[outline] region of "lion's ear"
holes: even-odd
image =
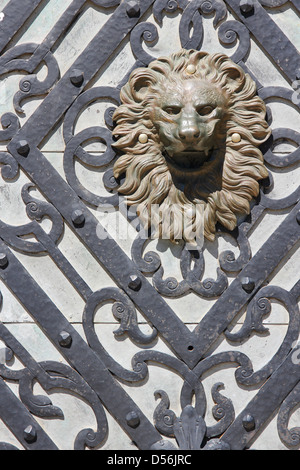
[[[129,82],[132,94],[135,101],[140,102],[144,100],[149,91],[150,86],[157,80],[151,70],[147,69],[140,68],[133,72]]]

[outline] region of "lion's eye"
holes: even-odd
[[[181,108],[178,106],[169,106],[165,108],[164,109],[164,110],[167,114],[172,115],[176,115],[180,113],[181,112]]]
[[[205,116],[211,114],[214,109],[214,108],[215,107],[207,105],[209,106],[198,107],[197,110],[198,114],[202,116]]]

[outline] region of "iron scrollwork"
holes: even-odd
[[[8,185],[24,173],[30,179],[20,193],[29,222],[15,226],[0,220],[0,278],[63,357],[67,364],[51,360],[36,361],[4,323],[0,323],[0,339],[4,346],[5,358],[0,365],[0,416],[24,449],[58,449],[37,419],[63,419],[63,412],[55,403],[55,393],[73,393],[90,405],[96,420],[95,428],[84,428],[75,437],[73,449],[102,448],[109,432],[106,410],[110,413],[139,449],[166,450],[243,449],[252,444],[270,418],[277,411],[278,436],[287,448],[299,448],[299,427],[290,427],[290,418],[299,404],[299,312],[297,302],[300,295],[299,280],[288,290],[269,283],[271,274],[298,244],[300,236],[299,188],[275,200],[270,193],[276,183],[272,176],[274,169],[288,171],[299,163],[299,133],[287,128],[274,128],[271,110],[263,104],[278,98],[299,110],[299,103],[294,100],[292,83],[299,78],[299,53],[268,13],[268,9],[284,5],[285,1],[191,0],[73,0],[41,43],[14,44],[10,42],[41,5],[41,0],[10,0],[3,11],[0,34],[0,78],[16,73],[23,75],[12,99],[13,112],[5,112],[1,117],[0,141],[3,148],[0,153],[1,176]],[[182,65],[192,78],[203,60],[212,60],[211,55],[202,53],[206,18],[212,18],[219,43],[228,49],[228,58],[218,56],[223,65],[231,64],[232,80],[246,75],[260,124],[251,121],[252,130],[259,133],[254,146],[246,149],[260,161],[251,197],[247,199],[247,215],[226,226],[226,217],[215,217],[210,229],[217,239],[225,236],[235,243],[236,251],[227,249],[218,253],[215,278],[205,277],[206,253],[203,248],[179,249],[180,280],[174,275],[164,278],[165,268],[163,257],[154,249],[147,251],[151,233],[136,220],[136,213],[124,210],[124,201],[119,194],[120,187],[134,189],[142,195],[145,189],[142,177],[138,188],[121,178],[122,156],[117,155],[115,134],[122,135],[124,148],[131,138],[137,140],[140,154],[150,147],[152,122],[135,120],[135,132],[122,128],[121,90],[133,73],[140,88],[133,90],[141,99],[143,75],[150,81],[152,68],[167,67],[167,59],[160,63],[153,54],[165,19],[179,15],[179,41],[192,63]],[[79,333],[18,259],[17,253],[28,256],[50,257],[83,300],[82,322],[83,334]],[[57,45],[87,7],[106,12],[107,21],[66,72],[62,74],[55,53]],[[249,356],[237,348],[251,338],[267,334],[264,318],[272,313],[272,302],[282,304],[289,316],[287,329],[281,344],[265,365],[256,369]],[[66,224],[110,277],[112,286],[93,290],[63,253],[60,244]],[[163,387],[153,392],[153,421],[123,388],[123,384],[143,387],[152,369],[167,369],[182,382],[178,398],[180,410],[171,407],[169,395]],[[117,326],[111,338],[130,343],[141,349],[131,357],[131,368],[123,366],[104,347],[97,334],[94,317],[108,303]],[[136,233],[129,256],[100,224],[104,238],[99,240],[99,221],[94,211],[109,206],[134,223]],[[247,59],[253,37],[265,50],[286,81],[286,87],[264,86],[248,68]],[[93,86],[95,78],[118,49],[126,37],[135,63],[116,86]],[[212,304],[193,330],[182,321],[171,307],[173,300],[191,294]],[[251,253],[250,233],[268,211],[286,211],[286,217],[256,253]],[[231,384],[256,393],[238,415],[228,385],[216,379],[207,388],[206,379],[219,370],[234,371]],[[56,171],[43,150],[43,141],[61,121],[64,146],[61,175]],[[102,122],[76,133],[77,119],[85,109],[99,101],[108,103]],[[99,182],[107,190],[104,197],[86,187],[75,171],[78,162],[91,172],[103,172]],[[298,147],[283,158],[274,152],[274,145],[284,139]],[[35,99],[43,101],[24,123],[25,103]],[[101,155],[86,150],[85,145],[95,140],[107,148]],[[234,132],[245,141],[249,115]],[[246,318],[238,328],[231,329],[243,310]],[[225,350],[214,350],[221,338],[228,342]],[[201,156],[209,155],[211,149],[208,144],[199,150]],[[161,338],[170,353],[161,352],[157,346]],[[19,387],[18,398],[9,388],[10,381]],[[0,449],[16,449],[13,444],[1,442]],[[46,69],[45,78],[41,80],[37,71],[43,65]],[[18,369],[10,367],[14,357],[23,365]],[[144,333],[139,322],[141,314],[149,332]],[[170,148],[170,155],[180,160],[178,149]],[[45,393],[34,393],[34,384],[39,384]],[[49,220],[51,227],[47,232],[41,222]],[[234,18],[227,19],[227,11],[234,12]],[[292,7],[299,12],[299,6],[295,0]],[[145,166],[135,170],[143,175]],[[210,408],[209,393],[214,403]],[[17,420],[11,410],[17,410]],[[4,296],[2,309],[6,308]]]

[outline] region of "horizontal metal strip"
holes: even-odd
[[[146,449],[161,438],[159,434],[154,427],[114,378],[99,358],[72,326],[8,248],[1,239],[0,244],[0,251],[6,254],[8,261],[7,267],[0,268],[0,277],[6,285],[10,289],[56,347],[69,363],[85,380],[96,393],[106,408],[141,450]],[[126,417],[130,412],[135,412],[140,420],[139,426],[135,428],[129,426]],[[59,339],[62,332],[69,334],[71,338],[71,344],[67,347],[60,344]],[[15,414],[11,408],[10,413]]]

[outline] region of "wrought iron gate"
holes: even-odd
[[[2,178],[8,186],[24,175],[30,180],[22,188],[21,196],[30,220],[27,224],[11,225],[0,220],[0,275],[3,287],[9,290],[64,359],[37,361],[5,321],[0,323],[1,354],[0,367],[0,418],[25,449],[58,449],[57,445],[45,430],[42,420],[63,418],[61,409],[53,404],[47,394],[65,392],[77,395],[90,405],[96,419],[95,429],[83,429],[76,436],[73,449],[102,448],[108,432],[107,415],[111,415],[139,449],[243,449],[255,446],[255,441],[272,417],[276,416],[279,437],[286,448],[299,448],[300,428],[289,428],[290,418],[300,403],[299,310],[300,282],[293,278],[290,290],[271,283],[274,272],[279,271],[299,245],[300,225],[299,187],[279,198],[271,198],[278,171],[292,172],[299,163],[299,147],[282,157],[273,151],[275,142],[284,140],[299,145],[299,133],[289,128],[275,128],[263,151],[269,172],[250,214],[234,232],[226,233],[218,226],[218,237],[232,237],[238,248],[238,255],[229,250],[218,253],[217,279],[203,278],[205,253],[182,250],[180,254],[181,280],[164,276],[163,264],[157,252],[145,252],[148,240],[141,237],[138,225],[128,254],[100,223],[102,206],[118,206],[120,200],[112,170],[115,154],[112,147],[113,111],[118,104],[120,89],[134,68],[147,65],[152,61],[151,48],[159,39],[160,29],[167,18],[179,18],[179,39],[184,49],[201,49],[205,33],[204,18],[212,18],[221,43],[226,45],[233,60],[256,80],[258,94],[266,103],[280,99],[299,111],[300,54],[272,17],[272,10],[288,3],[284,0],[75,0],[67,2],[64,10],[41,43],[18,42],[30,22],[54,2],[43,0],[4,0],[0,26],[0,73],[2,78],[22,75],[18,89],[11,98],[15,110],[2,113],[0,131]],[[79,326],[64,314],[22,261],[28,256],[44,260],[49,257],[80,296],[84,305]],[[273,302],[283,305],[289,317],[285,336],[266,364],[255,370],[249,356],[238,348],[255,335],[265,335],[268,330],[263,321],[271,312]],[[144,388],[150,364],[171,372],[183,379],[178,399],[182,412],[170,409],[169,397],[162,385],[151,392],[159,400],[151,420],[130,394],[129,384]],[[126,368],[107,351],[100,341],[94,322],[98,309],[107,303],[112,304],[112,312],[120,327],[114,333],[115,339],[126,337],[141,349],[132,358],[132,369]],[[55,53],[83,13],[90,9],[99,10],[105,19],[93,38],[74,58],[63,74]],[[95,289],[85,281],[84,267],[71,262],[59,246],[64,230],[70,230],[110,279],[111,287],[103,287],[95,275]],[[233,380],[242,389],[252,393],[244,408],[237,413],[233,397],[221,392],[223,384],[217,381],[212,387],[214,424],[206,421],[208,398],[202,382],[206,376],[221,368],[236,368]],[[287,86],[264,86],[246,63],[252,44],[257,44],[285,81]],[[212,303],[195,328],[191,329],[173,309],[168,299],[191,295]],[[101,85],[101,78],[108,64],[112,64],[124,45],[124,40],[129,44],[134,60],[133,65],[118,80],[118,86]],[[281,222],[269,227],[259,251],[252,255],[249,239],[253,228],[271,211],[285,214]],[[103,115],[106,127],[95,124],[76,133],[76,124],[81,112],[98,100],[109,103]],[[63,161],[58,164],[44,148],[58,129],[62,129],[64,148]],[[105,195],[84,186],[75,172],[78,161],[97,177],[97,183],[107,191]],[[106,145],[102,158],[84,147],[93,140]],[[24,119],[23,104],[33,101],[39,104],[28,119]],[[299,0],[291,0],[287,6],[299,14]],[[164,342],[164,352],[156,349],[158,337]],[[34,394],[34,384],[39,384],[45,394]],[[12,444],[1,442],[0,449],[14,448]],[[3,315],[6,308],[6,295],[1,298]],[[139,320],[140,316],[148,327],[146,334]],[[267,120],[272,123],[272,112],[268,107]],[[50,219],[51,227],[46,229],[42,222]],[[39,76],[42,65],[46,70],[46,77]],[[18,384],[18,393],[12,391],[11,384]],[[19,367],[12,367],[13,358],[19,361]],[[243,324],[235,325],[244,313]],[[224,342],[227,346],[222,350],[217,347]],[[99,231],[108,235],[99,238]]]

